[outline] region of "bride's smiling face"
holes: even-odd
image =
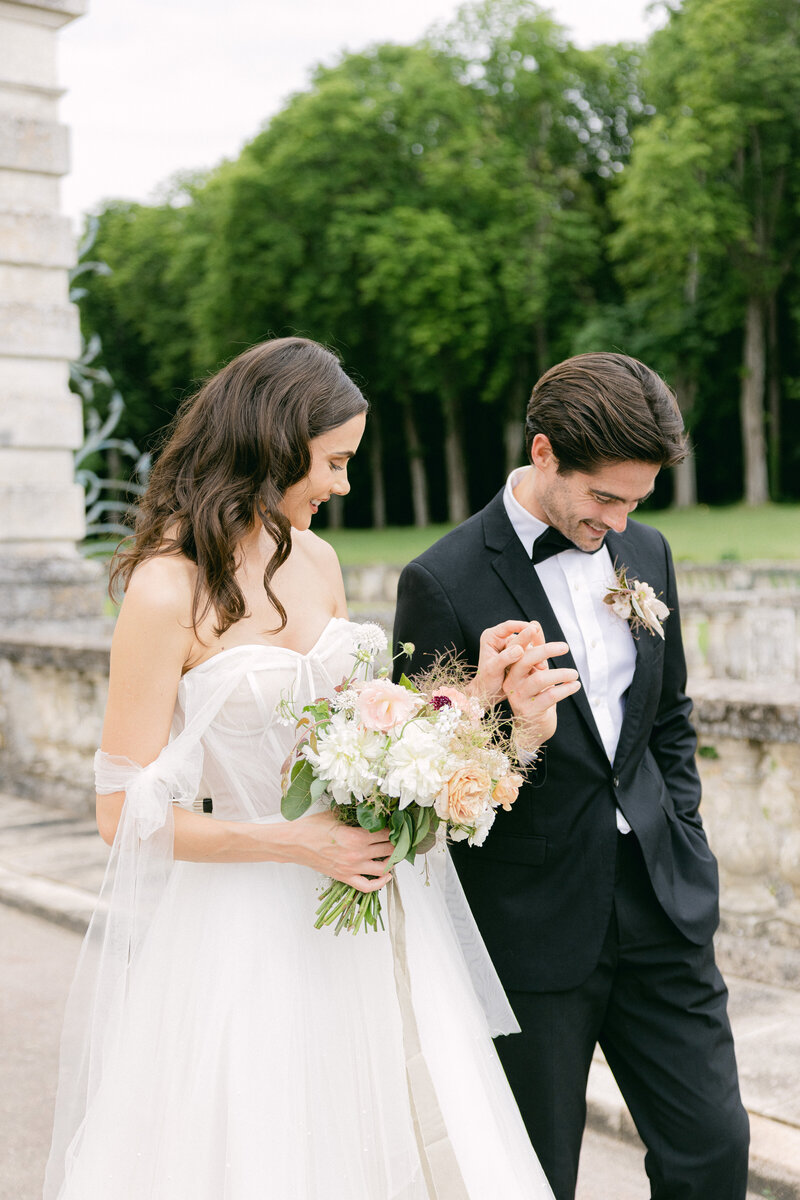
[[[310,441],[311,466],[307,475],[297,483],[289,487],[284,494],[280,508],[295,530],[309,529],[313,516],[318,512],[320,505],[330,499],[331,495],[346,495],[350,490],[347,474],[349,461],[357,451],[365,429],[366,414],[361,413],[344,423]]]

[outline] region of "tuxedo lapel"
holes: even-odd
[[[533,564],[527,555],[508,518],[501,493],[484,509],[484,529],[486,548],[490,555],[492,567],[516,601],[527,621],[539,621],[547,642],[566,641],[563,633]],[[585,693],[582,687],[578,692],[561,703],[573,702],[604,755],[605,751]],[[577,669],[572,653],[569,651],[550,664],[556,667]]]
[[[654,670],[659,659],[663,654],[664,643],[661,638],[645,629],[641,629],[634,635],[636,654],[634,675],[626,696],[624,716],[614,760],[615,769],[620,768],[635,742],[642,716],[646,709],[646,699],[653,684]],[[606,543],[616,571],[625,566],[628,578],[653,583],[645,563],[636,555],[629,539],[614,533],[608,533]]]

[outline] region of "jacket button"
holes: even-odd
[[[619,788],[620,784],[620,781],[619,776],[614,775],[612,782],[614,787],[615,788]]]

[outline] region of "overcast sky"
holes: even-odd
[[[314,64],[333,62],[343,50],[359,50],[377,41],[411,42],[421,36],[431,24],[454,16],[457,0],[90,0],[88,14],[65,28],[60,35],[60,73],[66,94],[61,106],[62,120],[72,128],[72,171],[63,184],[63,210],[74,218],[111,196],[147,200],[157,186],[177,170],[212,167],[224,157],[233,157],[292,93],[305,87]],[[547,6],[581,46],[610,41],[643,39],[659,20],[646,14],[649,0],[556,0]]]

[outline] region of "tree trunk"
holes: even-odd
[[[419,528],[426,527],[430,522],[428,487],[425,463],[412,401],[409,397],[402,405],[404,430],[408,451],[410,485],[414,525]]]
[[[686,457],[673,468],[673,507],[683,509],[695,506],[697,502],[697,483],[696,462],[693,448],[690,443]],[[697,390],[697,379],[679,376],[676,379],[676,394],[680,410],[686,424],[694,406]]]
[[[529,389],[529,382],[525,377],[525,360],[521,358],[517,366],[514,379],[509,390],[507,406],[504,423],[505,474],[506,478],[514,469],[526,463],[525,446],[525,430],[524,426],[527,396]]]
[[[685,458],[673,468],[673,507],[677,509],[684,509],[696,506],[697,502],[697,483],[696,462],[693,448],[690,444]]]
[[[444,445],[448,520],[455,525],[463,522],[470,515],[469,507],[467,475],[463,443],[463,437],[460,416],[460,405],[455,395],[444,391],[442,403],[445,430]]]
[[[344,527],[344,507],[343,498],[338,495],[331,495],[330,499],[327,503],[327,526],[329,529],[336,530]]]
[[[767,503],[769,498],[768,487],[767,459],[764,422],[765,360],[765,336],[764,305],[760,296],[751,295],[748,300],[745,326],[743,372],[740,396],[740,420],[742,433],[744,465],[744,498],[747,505],[755,506]]]
[[[781,494],[781,407],[777,318],[777,295],[773,292],[769,297],[767,311],[768,377],[767,391],[769,442],[769,474],[772,498],[777,501]]]
[[[381,529],[385,528],[387,523],[386,508],[386,490],[383,469],[383,444],[381,423],[377,410],[374,406],[370,411],[369,431],[369,465],[371,482],[372,502],[372,528]]]

